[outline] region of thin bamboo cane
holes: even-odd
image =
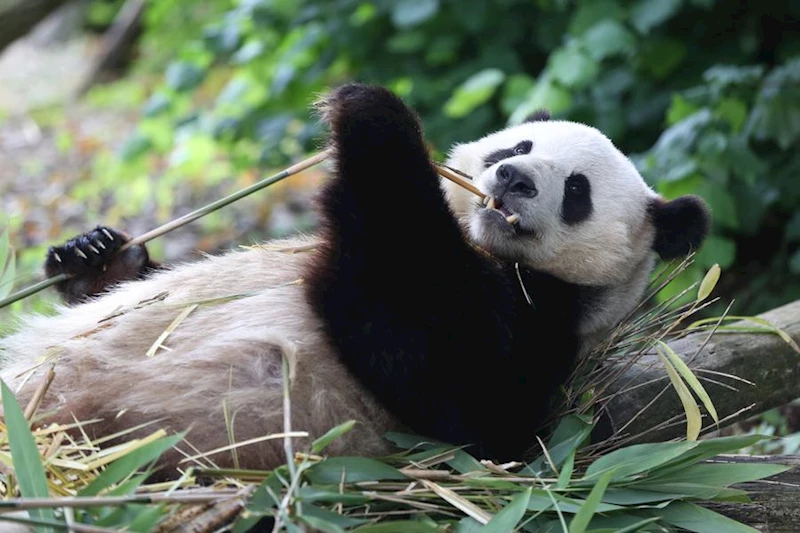
[[[142,244],[202,217],[286,178],[301,172],[322,162],[329,156],[329,150],[325,150],[282,171],[241,190],[236,192],[134,238],[121,247],[120,251]],[[70,278],[64,274],[60,274],[42,281],[0,300],[0,309]],[[457,184],[482,198],[486,196],[467,180],[449,169],[440,165],[436,165],[438,173],[443,177]]]

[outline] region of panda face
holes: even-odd
[[[655,230],[649,208],[659,197],[646,184],[631,162],[599,131],[586,125],[563,121],[535,121],[504,129],[472,143],[456,146],[448,161],[449,165],[473,177],[476,186],[488,196],[484,203],[474,201],[475,197],[453,185],[445,184],[450,205],[474,241],[492,254],[510,261],[517,261],[575,283],[598,285],[611,285],[627,280],[635,269],[641,270],[641,261],[652,258]]]

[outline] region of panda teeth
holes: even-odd
[[[487,203],[487,208],[492,210],[496,209],[496,201],[494,196],[490,196]]]
[[[510,224],[512,225],[516,224],[519,220],[520,219],[520,215],[515,213],[508,216],[506,217],[506,221]]]

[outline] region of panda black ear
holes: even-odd
[[[539,109],[530,114],[524,121],[526,123],[530,122],[549,121],[551,118],[551,114],[549,110],[545,109]]]
[[[653,247],[662,259],[668,260],[687,255],[691,250],[698,250],[710,230],[710,212],[704,201],[697,196],[687,195],[668,201],[658,198],[651,203],[650,210],[656,232],[655,240]]]

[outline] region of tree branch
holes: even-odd
[[[0,52],[18,38],[26,34],[39,22],[58,7],[66,2],[64,0],[0,0]]]
[[[750,503],[709,503],[704,506],[738,521],[749,525],[761,531],[771,533],[797,533],[800,529],[800,456],[720,456],[713,461],[717,462],[722,461],[740,463],[760,463],[781,464],[793,466],[791,470],[765,480],[735,485],[735,488],[747,491],[751,499]]]
[[[800,354],[777,334],[727,333],[718,331],[703,348],[709,333],[694,333],[668,344],[689,365],[701,381],[705,377],[733,386],[736,390],[708,381],[703,385],[713,401],[720,418],[730,423],[787,403],[800,397]],[[665,387],[670,389],[625,428],[624,433],[631,435],[643,434],[634,441],[650,441],[670,439],[685,434],[685,424],[679,423],[658,431],[645,433],[648,429],[668,420],[681,419],[684,410],[671,387],[656,353],[646,355],[610,388],[612,392],[619,393],[608,403],[608,411],[615,434],[621,429]],[[789,335],[796,343],[800,343],[800,300],[766,313],[760,316]],[[732,375],[750,381],[753,385],[708,373],[703,370]],[[710,418],[705,416],[704,427],[711,425]],[[751,327],[755,324],[745,322],[734,324]]]

